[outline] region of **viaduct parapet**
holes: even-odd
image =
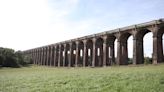
[[[33,64],[51,66],[62,67],[60,66],[67,67],[73,67],[82,66],[84,67],[89,66],[94,67],[109,66],[115,64],[120,65],[124,65],[128,64],[128,54],[127,41],[130,36],[134,37],[133,38],[133,64],[143,64],[144,62],[144,54],[143,41],[143,37],[150,31],[153,35],[153,46],[152,59],[153,59],[152,63],[155,64],[162,62],[164,62],[163,47],[162,38],[164,31],[164,19],[158,19],[160,20],[155,20],[148,22],[130,26],[125,27],[99,33],[82,37],[65,41],[49,45],[36,48],[24,51],[24,54],[32,58]],[[114,45],[115,40],[117,40],[117,52],[115,50]],[[115,53],[118,53],[116,59],[115,57]]]

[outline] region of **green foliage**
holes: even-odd
[[[13,69],[9,68],[4,68],[0,69],[0,92],[164,92],[164,64],[159,64],[161,65],[144,65],[132,67],[133,66],[118,66],[112,67],[114,66],[103,68],[87,68],[89,67],[83,68],[63,68],[43,67],[45,66],[40,67],[34,66],[30,67],[16,68]]]
[[[133,64],[133,58],[128,58],[128,64]]]
[[[0,66],[5,67],[19,67],[23,65],[24,65],[28,64],[24,61],[24,57],[21,51],[17,51],[16,53],[13,49],[6,48],[2,48],[1,46],[0,51]]]
[[[152,64],[152,58],[148,57],[144,57],[144,64]]]

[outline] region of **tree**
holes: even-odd
[[[16,53],[13,49],[8,48],[4,48],[0,47],[0,66],[5,67],[18,67],[23,66],[27,64],[25,61],[24,57],[21,51],[17,51]]]

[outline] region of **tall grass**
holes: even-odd
[[[159,65],[133,66],[118,66],[102,68],[58,68],[50,67],[36,66],[20,68],[4,68],[0,69],[0,92],[164,92],[164,64]]]

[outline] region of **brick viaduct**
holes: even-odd
[[[94,67],[109,66],[115,64],[120,65],[124,65],[128,64],[128,53],[127,42],[128,38],[132,35],[133,39],[133,64],[140,64],[144,63],[144,57],[143,38],[146,33],[151,32],[153,35],[153,50],[152,59],[153,59],[152,63],[155,64],[159,63],[164,61],[163,48],[162,38],[164,31],[164,19],[158,19],[160,20],[155,20],[148,22],[130,26],[116,29],[96,34],[86,36],[61,42],[49,45],[36,48],[24,51],[23,53],[26,55],[30,56],[34,64],[40,65],[55,66],[71,67],[76,66],[74,67],[81,66],[85,67],[88,66]],[[117,38],[117,52],[115,52],[114,46],[114,42]],[[115,59],[115,53],[117,53],[117,57]]]

